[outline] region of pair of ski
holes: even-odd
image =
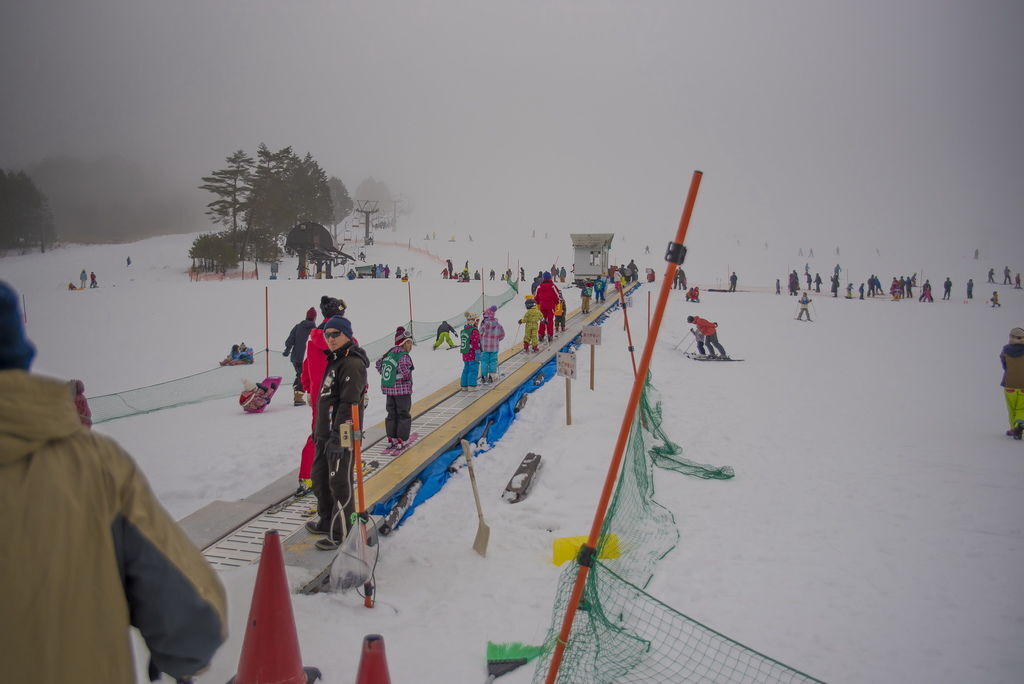
[[[418,438],[418,433],[414,432],[409,434],[409,438],[397,446],[393,445],[387,447],[382,450],[382,455],[394,457],[402,453],[410,447]]]
[[[743,359],[738,359],[726,356],[717,356],[703,355],[696,353],[688,352],[683,355],[687,358],[698,361],[711,361],[726,362],[743,361]]]

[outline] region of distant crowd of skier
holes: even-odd
[[[914,290],[918,285],[917,273],[910,276],[893,276],[887,292],[878,276],[871,274],[865,283],[860,283],[857,298],[861,299],[888,296],[894,301],[914,299]],[[816,293],[820,293],[823,282],[819,272],[812,278],[808,264],[803,274],[806,281],[806,291],[812,290]],[[794,269],[788,276],[787,290],[790,296],[799,296],[802,289],[798,272]],[[837,263],[830,278],[830,292],[835,299],[839,296],[842,267]],[[925,279],[917,301],[930,303],[934,302],[931,280]],[[1014,289],[1022,289],[1020,272],[1012,279],[1010,269],[1007,265],[1004,269],[1004,279],[1002,284],[1013,285]],[[947,276],[943,283],[943,300],[950,300],[952,295],[953,281]],[[970,277],[965,284],[965,298],[971,301],[974,297],[974,281]],[[848,282],[845,288],[845,299],[855,299],[853,282]],[[988,301],[992,307],[1000,307],[998,291],[994,291]],[[995,268],[990,268],[988,272],[988,283],[995,283]],[[781,279],[776,279],[776,294],[782,294]]]

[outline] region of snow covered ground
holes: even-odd
[[[850,245],[839,258],[819,244],[817,261],[797,255],[798,245],[721,245],[704,235],[697,215],[686,267],[692,281],[715,286],[735,269],[743,293],[707,293],[698,306],[673,293],[652,364],[654,382],[663,393],[669,434],[697,462],[735,467],[732,481],[703,481],[668,472],[656,475],[656,498],[676,515],[682,541],[658,566],[649,592],[669,605],[739,641],[821,679],[839,682],[1020,682],[1024,633],[1024,446],[1007,438],[997,355],[1011,327],[1024,323],[1024,292],[985,284],[987,268],[1024,270],[1022,248],[1009,246],[993,260],[948,253],[885,254],[873,245]],[[321,668],[328,682],[353,678],[363,634],[384,634],[393,682],[471,682],[484,680],[486,640],[540,643],[547,629],[559,569],[550,563],[552,538],[587,533],[632,379],[620,312],[608,320],[597,356],[597,392],[575,383],[572,427],[564,424],[564,386],[558,381],[536,392],[504,439],[476,463],[486,518],[492,529],[487,559],[471,551],[477,521],[467,474],[462,472],[381,545],[377,609],[368,610],[352,595],[292,596],[304,662]],[[264,288],[269,286],[270,348],[280,350],[290,329],[323,294],[345,297],[358,339],[375,340],[408,318],[407,288],[397,280],[188,282],[186,253],[193,236],[179,235],[114,246],[76,246],[0,259],[0,276],[26,296],[29,335],[39,349],[36,372],[83,379],[90,396],[138,387],[213,368],[234,341],[264,347]],[[283,395],[261,416],[244,415],[232,398],[99,424],[135,455],[167,509],[178,519],[214,500],[242,498],[295,467],[309,424],[308,408],[294,408]],[[947,274],[955,281],[953,300],[931,304],[815,298],[814,323],[797,322],[795,298],[774,295],[774,281],[807,262],[826,279],[837,261],[851,268],[856,285],[874,271],[886,285],[893,275],[916,273],[938,286]],[[422,241],[429,225],[383,235],[486,270],[522,263],[527,273],[572,260],[564,234],[456,237]],[[473,302],[480,288],[441,280],[436,262],[398,246],[367,249],[368,260],[415,268],[413,307],[418,321],[452,316]],[[230,595],[230,637],[202,681],[226,681],[236,670],[256,567],[222,573]],[[686,334],[688,312],[719,321],[721,342],[740,364],[690,362],[672,347]],[[416,399],[457,377],[461,364],[455,352],[414,348]],[[660,254],[674,227],[661,234],[617,236],[613,259],[663,271]],[[545,466],[531,496],[513,507],[498,498],[513,469],[528,450],[544,454]],[[638,350],[645,338],[646,287],[629,312]],[[96,272],[102,287],[75,293],[65,289],[82,268]],[[522,305],[514,299],[499,314],[511,344]],[[511,684],[530,681],[532,666],[501,678]],[[383,403],[374,392],[369,418],[383,419]],[[975,280],[975,300],[965,303],[963,283]],[[1004,301],[998,310],[985,303],[994,288]],[[498,281],[484,284],[491,295],[503,291]],[[579,304],[576,290],[565,289],[572,308]],[[580,354],[580,372],[586,377],[589,355]]]

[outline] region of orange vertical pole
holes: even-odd
[[[363,536],[363,544],[367,543],[367,535],[366,522],[367,518],[364,494],[364,486],[361,449],[362,438],[361,433],[360,404],[353,404],[351,409],[353,433],[353,454],[356,476],[358,513],[360,532]],[[374,586],[371,577],[364,585],[364,606],[371,609],[374,605]]]
[[[635,377],[612,457],[587,542],[581,549],[578,557],[579,565],[576,579],[555,645],[547,675],[547,684],[555,683],[590,567],[596,555],[596,547],[621,463],[625,447],[650,365],[654,347],[668,299],[671,276],[678,264],[682,263],[685,253],[683,245],[703,172],[695,171],[674,241],[668,247],[666,254],[666,273],[661,286],[652,324],[652,332],[647,338],[641,358],[639,371]]]

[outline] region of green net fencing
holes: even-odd
[[[628,440],[617,484],[603,526],[597,555],[603,558],[590,569],[557,677],[558,683],[641,682],[814,682],[819,681],[723,635],[654,598],[644,591],[654,576],[655,567],[680,541],[674,515],[654,499],[654,467],[701,478],[725,480],[735,476],[732,467],[699,464],[682,457],[682,449],[664,433],[661,401],[648,376]],[[543,682],[547,679],[552,649],[564,619],[579,567],[575,561],[568,563],[560,578],[545,652],[540,658],[533,682]],[[619,548],[617,558],[614,553],[603,553],[614,544]]]
[[[267,350],[255,353],[253,364],[219,367],[184,377],[143,387],[105,395],[99,395],[88,398],[94,424],[116,419],[194,403],[237,396],[242,391],[243,379],[258,383],[267,373]],[[503,293],[496,295],[481,294],[465,308],[445,320],[456,329],[465,322],[464,314],[468,311],[480,312],[491,306],[502,307],[517,295],[515,287],[508,287]],[[289,359],[281,355],[280,350],[270,350],[269,376],[282,376],[289,385],[295,372]],[[402,323],[412,331],[416,342],[434,339],[441,321],[414,321]],[[367,343],[359,342],[373,361],[387,352],[394,343],[393,333]]]

